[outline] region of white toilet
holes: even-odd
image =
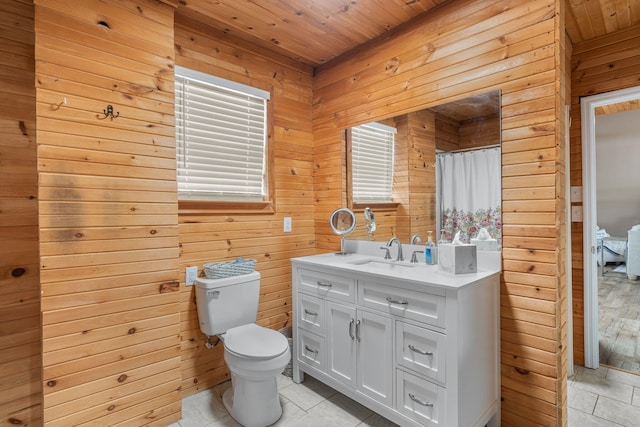
[[[263,427],[275,423],[282,415],[282,409],[279,398],[276,378],[286,367],[291,357],[287,338],[277,331],[254,324],[257,316],[260,284],[260,272],[253,272],[248,274],[220,279],[197,278],[196,283],[196,293],[197,309],[201,331],[208,336],[219,336],[224,344],[224,358],[232,377],[232,387],[223,394],[223,402],[230,415],[238,422],[246,427]]]

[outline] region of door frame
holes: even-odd
[[[619,90],[581,98],[582,167],[583,195],[583,245],[584,291],[584,345],[585,367],[595,369],[599,368],[598,295],[598,289],[596,237],[597,215],[596,185],[595,124],[595,109],[598,107],[636,99],[640,99],[640,86]]]

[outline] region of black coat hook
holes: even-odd
[[[114,116],[113,107],[112,105],[108,105],[106,109],[104,110],[103,111],[104,117],[99,117],[101,116],[97,115],[98,118],[102,120],[107,118],[108,116],[112,120],[115,118],[119,117],[119,112],[117,112]]]

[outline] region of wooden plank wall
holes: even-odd
[[[0,189],[0,426],[24,426],[41,424],[41,385],[38,226],[35,108],[34,67],[34,8],[31,0],[13,0],[0,2],[0,171],[2,175]]]
[[[271,105],[274,122],[272,141],[273,158],[270,164],[270,173],[274,175],[275,211],[271,213],[247,212],[232,207],[225,211],[181,211],[179,228],[180,248],[180,322],[183,396],[218,384],[230,377],[224,362],[222,344],[210,349],[205,348],[205,337],[200,331],[196,312],[194,287],[184,287],[184,271],[186,266],[198,266],[201,275],[203,263],[224,261],[241,257],[257,259],[257,269],[261,274],[261,291],[257,324],[277,330],[291,324],[291,257],[315,254],[313,211],[314,201],[313,184],[312,115],[312,72],[311,68],[260,49],[206,26],[190,17],[180,15],[180,8],[176,16],[175,38],[176,42],[176,61],[179,65],[270,91],[272,95]],[[292,233],[283,233],[283,217],[292,217]]]
[[[47,426],[114,425],[166,425],[180,418],[181,403],[179,359],[178,210],[176,194],[173,83],[174,45],[173,32],[174,8],[153,0],[85,0],[82,7],[66,0],[35,0],[37,121],[43,353],[43,421]],[[119,116],[112,120],[102,114],[109,104]]]
[[[343,177],[331,165],[341,165],[344,149],[340,143],[340,130],[345,127],[432,106],[466,96],[496,89],[502,89],[503,204],[504,210],[503,272],[501,292],[502,426],[566,425],[566,416],[559,408],[566,399],[566,367],[562,362],[561,338],[564,325],[561,295],[564,281],[560,259],[563,242],[564,184],[561,175],[564,143],[557,129],[561,126],[560,107],[563,101],[558,82],[566,78],[561,72],[564,53],[561,1],[463,0],[443,5],[430,15],[415,21],[411,27],[368,45],[346,58],[323,66],[316,71],[314,99],[314,157],[321,160],[316,163],[315,180],[323,185],[316,187],[316,232],[319,250],[335,250],[338,242],[325,224],[328,213],[345,201]]]
[[[571,186],[582,186],[582,147],[580,97],[589,96],[636,86],[640,85],[640,26],[637,26],[585,42],[574,45],[571,60],[571,157]],[[572,275],[574,352],[575,362],[584,365],[584,314],[583,235],[583,222],[573,222],[571,226],[572,238]],[[572,205],[581,206],[580,202]]]
[[[422,110],[417,112],[407,114],[408,137],[407,141],[408,157],[407,189],[408,195],[408,205],[403,207],[407,214],[405,218],[399,213],[397,220],[398,234],[405,242],[414,234],[419,235],[426,244],[428,231],[432,231],[434,242],[438,240],[436,233],[436,219],[435,214],[436,208],[435,197],[436,187],[435,174],[436,132],[435,120],[436,114],[427,110]],[[402,230],[401,224],[406,224],[406,230]]]

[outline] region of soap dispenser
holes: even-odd
[[[432,232],[428,230],[428,235],[426,244],[425,245],[425,263],[428,264],[435,264],[435,244],[433,243]]]

